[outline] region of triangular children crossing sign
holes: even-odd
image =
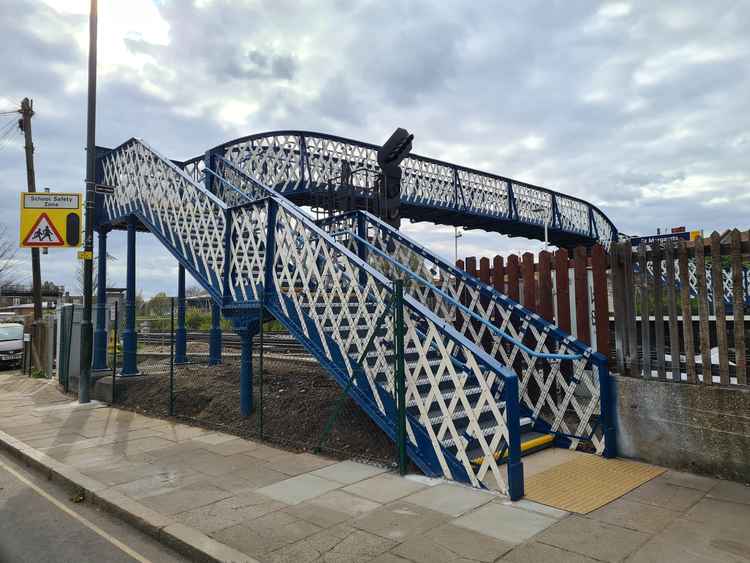
[[[65,246],[64,240],[46,213],[41,213],[21,244],[28,247],[46,247]]]

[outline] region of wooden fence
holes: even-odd
[[[610,358],[611,369],[622,375],[653,378],[666,381],[732,385],[748,385],[748,322],[750,318],[750,234],[734,230],[722,239],[718,233],[696,241],[632,248],[629,242],[613,244],[608,255],[602,246],[576,248],[571,255],[564,249],[553,253],[543,251],[536,257],[531,253],[490,258],[468,257],[457,262],[457,266],[476,276]]]
[[[748,385],[748,352],[746,337],[750,288],[747,265],[750,260],[750,235],[734,230],[722,239],[718,233],[687,243],[641,246],[634,250],[627,242],[613,245],[611,252],[617,371],[622,374],[680,382],[731,385]]]
[[[591,248],[577,247],[571,254],[564,248],[553,253],[541,251],[536,260],[532,253],[526,253],[521,256],[511,255],[506,258],[501,256],[476,258],[468,257],[464,260],[458,260],[457,267],[466,271],[548,320],[552,321],[563,330],[575,336],[610,357],[613,353],[610,324],[611,301],[607,282],[608,257],[604,247],[597,245]]]

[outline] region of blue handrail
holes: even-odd
[[[505,340],[510,341],[531,356],[551,360],[577,360],[583,357],[583,354],[560,354],[539,352],[531,349],[526,346],[521,342],[498,328],[462,304],[450,295],[397,261],[373,245],[368,241],[352,232],[344,230],[332,233],[332,236],[348,235],[362,243],[402,271],[442,296],[460,310],[479,322],[485,326],[494,334]]]

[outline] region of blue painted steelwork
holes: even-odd
[[[106,307],[107,303],[106,284],[107,235],[108,231],[107,227],[98,228],[97,290],[96,327],[94,334],[94,350],[92,368],[94,370],[107,370],[107,350]]]
[[[259,329],[259,322],[246,323],[236,328],[236,331],[241,340],[240,392],[240,414],[245,417],[250,416],[253,408],[253,379],[252,356],[252,339]]]
[[[135,285],[136,281],[136,217],[131,215],[127,219],[127,253],[126,276],[126,321],[122,336],[123,344],[123,362],[121,376],[133,376],[139,374],[137,363],[137,335],[135,327],[136,305],[136,290]]]
[[[472,322],[462,324],[464,334],[478,341],[484,341],[488,335],[513,344],[513,349],[523,352],[529,365],[524,370],[524,391],[532,378],[531,372],[538,368],[529,359],[542,359],[561,375],[561,361],[570,364],[570,373],[578,373],[578,377],[569,378],[571,385],[585,387],[580,378],[587,371],[592,371],[598,382],[601,392],[599,400],[602,439],[594,435],[600,423],[596,422],[588,433],[571,433],[558,426],[562,420],[560,411],[553,425],[539,416],[539,406],[529,395],[524,395],[526,404],[522,409],[523,415],[532,417],[536,431],[555,433],[566,445],[576,447],[572,440],[597,441],[607,456],[616,456],[614,401],[606,357],[593,351],[585,344],[572,338],[547,321],[470,275],[437,256],[368,212],[354,211],[321,221],[320,225],[340,238],[347,235],[352,242],[349,246],[355,249],[366,243],[369,251],[418,282],[410,290],[423,302],[438,296],[442,306],[467,316]],[[517,336],[513,337],[493,324],[490,318],[494,303],[497,307],[496,311],[509,311],[502,325],[509,329],[515,327]],[[411,269],[418,263],[434,279],[442,281],[442,288]],[[516,369],[520,369],[517,356],[506,354],[506,361]],[[567,354],[543,352],[547,348],[573,351]],[[360,236],[363,222],[369,225],[365,237]],[[522,341],[531,337],[535,350]],[[462,294],[468,306],[455,297]],[[567,401],[574,400],[574,394],[568,393]],[[458,285],[464,285],[466,290],[459,290]],[[529,333],[532,326],[536,336]],[[433,264],[429,269],[424,264]],[[471,295],[463,294],[468,289]]]
[[[178,268],[177,314],[177,327],[175,331],[175,364],[183,364],[187,363],[187,341],[186,318],[186,292],[185,268],[180,264]]]
[[[512,343],[517,347],[531,356],[549,360],[573,360],[580,359],[583,355],[582,353],[574,354],[562,354],[538,352],[527,347],[523,342],[514,338],[496,327],[486,319],[480,316],[426,279],[412,271],[406,266],[400,263],[384,252],[377,248],[362,237],[354,234],[349,231],[338,231],[330,234],[334,237],[344,235],[352,237],[401,271],[441,296],[459,310],[486,327],[493,334]]]
[[[127,217],[135,217],[156,236],[205,289],[243,337],[242,415],[252,412],[251,336],[262,305],[299,340],[342,387],[353,380],[348,393],[388,436],[395,438],[395,401],[387,368],[392,335],[379,335],[372,356],[359,361],[367,330],[393,296],[393,285],[381,270],[383,249],[415,247],[415,256],[434,262],[430,254],[406,238],[382,230],[377,219],[366,213],[336,218],[353,221],[351,247],[336,240],[288,198],[242,171],[238,148],[220,147],[205,157],[176,165],[140,141],[130,140],[103,157],[104,182],[116,187],[115,193],[103,199],[102,223],[120,225]],[[589,350],[500,294],[494,294],[472,277],[439,263],[455,283],[482,296],[467,304],[433,282],[426,288],[483,330],[488,330],[473,305],[486,299],[519,323],[520,332],[508,332],[514,325],[496,327],[508,338],[499,338],[512,354],[505,364],[483,349],[482,340],[443,315],[439,308],[415,295],[404,295],[406,353],[416,358],[418,369],[407,359],[409,410],[407,414],[408,454],[427,475],[442,475],[478,486],[490,472],[504,482],[493,454],[508,451],[507,491],[514,499],[523,495],[523,472],[520,454],[521,417],[528,412],[525,384],[531,371],[545,376],[556,362],[575,361],[581,370],[601,360]],[[322,181],[320,140],[306,137],[295,139],[299,149],[267,146],[259,152],[269,156],[252,174],[278,177],[270,183],[275,188],[283,175],[299,175],[301,194]],[[455,209],[451,201],[480,214],[472,172],[454,167],[448,180],[454,193],[444,209]],[[526,345],[534,329],[561,346],[559,350]],[[562,224],[567,220],[557,195],[551,199],[553,221]],[[576,372],[560,412],[564,413],[582,376]],[[510,199],[511,215],[525,221],[518,194]],[[398,262],[429,283],[429,276],[397,256]],[[523,358],[531,358],[522,380],[514,373]],[[509,180],[508,194],[526,187]],[[446,381],[455,387],[449,396],[440,391]],[[481,455],[484,460],[474,467],[467,456]],[[376,246],[372,234],[387,240],[384,246]],[[432,164],[443,165],[425,158],[420,165]],[[434,392],[418,391],[427,384]],[[584,213],[589,230],[591,213]],[[497,331],[486,331],[499,339]]]
[[[401,216],[412,220],[481,229],[542,240],[547,222],[550,243],[564,247],[600,242],[607,244],[617,239],[617,230],[610,220],[596,207],[588,202],[535,185],[413,154],[402,163],[403,177],[402,183]],[[373,189],[379,170],[376,159],[377,145],[311,131],[285,130],[260,133],[229,141],[208,152],[212,155],[221,155],[261,182],[275,189],[299,205],[311,204],[314,193],[344,189],[338,185],[344,163],[351,170],[352,186],[358,193]],[[181,163],[197,178],[201,162],[205,163],[205,155]]]
[[[222,363],[222,340],[221,317],[221,311],[220,306],[215,303],[211,303],[211,328],[209,334],[209,365],[216,365]]]
[[[616,415],[617,403],[617,394],[614,380],[607,367],[606,359],[599,353],[597,353],[599,362],[597,366],[599,378],[602,408],[602,416],[601,421],[605,438],[605,447],[602,455],[606,458],[616,458],[618,453],[617,446]]]

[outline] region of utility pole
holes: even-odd
[[[97,0],[91,0],[90,8],[89,29],[88,93],[87,124],[87,149],[86,186],[86,204],[84,246],[85,257],[84,262],[84,308],[81,329],[81,368],[79,380],[79,403],[86,403],[90,402],[89,394],[93,346],[92,304],[93,298],[93,225],[95,206],[95,171],[96,158],[95,135],[96,103],[97,36]]]
[[[24,98],[21,103],[19,127],[24,134],[25,142],[25,150],[27,177],[27,191],[32,193],[36,191],[35,175],[33,155],[34,149],[32,138],[31,118],[34,114],[33,107],[33,102],[28,98]],[[38,323],[42,318],[41,282],[40,255],[38,248],[31,248],[32,268],[32,290],[34,306],[34,324]]]

